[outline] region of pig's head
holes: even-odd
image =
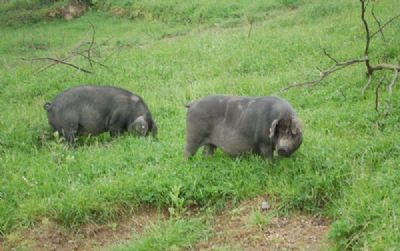
[[[147,136],[149,133],[150,130],[155,138],[157,134],[157,127],[154,121],[151,120],[150,122],[147,121],[143,115],[138,117],[128,126],[128,132],[130,133],[134,133],[140,136]]]
[[[273,143],[276,150],[279,155],[287,157],[289,156],[298,149],[302,142],[302,133],[303,131],[301,123],[296,117],[290,116],[289,118],[277,120],[273,120],[272,124],[270,129],[269,136]]]

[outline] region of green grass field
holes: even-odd
[[[89,222],[104,223],[143,205],[182,211],[192,206],[218,213],[229,202],[236,202],[264,194],[276,198],[278,212],[283,215],[299,212],[325,216],[331,219],[330,239],[332,249],[395,250],[400,248],[399,218],[400,214],[400,85],[395,86],[392,96],[381,87],[379,113],[375,111],[375,90],[370,88],[363,97],[360,92],[366,80],[364,65],[354,66],[335,73],[315,88],[278,91],[291,83],[309,80],[319,77],[316,67],[325,68],[333,64],[322,52],[323,47],[340,60],[361,57],[364,49],[364,29],[361,22],[359,0],[326,1],[322,0],[218,1],[187,2],[154,0],[129,2],[99,0],[87,14],[70,22],[58,20],[0,27],[0,214],[0,238],[4,239],[22,229],[34,227],[46,217],[71,230]],[[276,157],[273,162],[254,156],[231,158],[219,151],[211,158],[205,158],[199,153],[190,161],[183,160],[186,102],[215,93],[254,96],[277,94],[292,103],[304,125],[304,144],[291,158]],[[123,87],[142,96],[147,103],[159,128],[159,139],[137,138],[127,135],[114,139],[105,134],[98,137],[80,138],[78,148],[72,149],[51,134],[43,104],[64,89],[82,84],[104,84]],[[211,234],[205,221],[197,217],[166,222],[146,236],[116,250],[166,250],[172,247],[187,247]],[[24,61],[20,58],[47,57],[63,57],[82,40],[91,41],[91,22],[96,27],[95,42],[105,44],[95,53],[108,68],[96,64],[92,67],[82,58],[72,62],[96,73],[86,74],[59,64],[40,73],[34,73],[46,63],[42,61]],[[370,57],[375,62],[381,60],[397,64],[400,59],[400,20],[385,28],[386,43],[378,36],[371,42]],[[375,12],[384,22],[399,11],[397,0],[373,1]],[[391,72],[377,72],[373,85],[385,74],[391,79]],[[368,12],[371,29],[376,29],[376,23]],[[249,35],[250,24],[254,21]]]

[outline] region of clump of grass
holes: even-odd
[[[386,249],[396,249],[399,247],[400,237],[397,233],[399,224],[398,216],[400,213],[398,192],[399,194],[400,172],[395,168],[395,160],[388,159],[382,167],[377,170],[357,170],[355,174],[355,179],[351,188],[346,192],[340,204],[347,205],[337,212],[338,216],[338,220],[332,225],[332,230],[329,235],[335,242],[339,249],[352,249],[367,246],[373,250]]]
[[[258,227],[261,229],[265,228],[266,227],[270,224],[272,220],[275,216],[275,214],[274,212],[270,212],[266,213],[267,212],[262,212],[259,210],[253,210],[250,216],[250,218],[249,223]]]
[[[191,248],[193,244],[205,238],[208,234],[207,226],[199,219],[194,218],[187,220],[182,219],[176,220],[169,220],[163,224],[154,226],[146,233],[138,238],[134,239],[126,244],[119,246],[111,250],[119,251],[128,250],[144,250],[142,251],[150,250],[159,251],[166,250],[176,250],[184,248]]]

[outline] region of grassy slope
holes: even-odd
[[[146,19],[133,22],[93,13],[71,22],[53,22],[15,28],[2,28],[3,38],[0,43],[1,62],[0,103],[0,230],[3,235],[21,227],[28,226],[44,217],[50,217],[67,226],[74,226],[93,220],[101,222],[113,217],[123,210],[145,203],[164,207],[172,204],[170,192],[178,186],[185,203],[203,206],[220,207],[228,200],[239,200],[262,193],[274,194],[281,202],[282,211],[298,210],[329,215],[335,219],[331,235],[340,249],[345,247],[394,248],[400,241],[398,232],[399,200],[399,120],[398,87],[391,97],[383,93],[381,107],[389,111],[389,116],[380,117],[378,127],[372,90],[363,99],[359,93],[364,82],[362,65],[340,72],[326,80],[322,85],[312,89],[295,89],[281,95],[292,103],[305,125],[305,142],[298,152],[290,159],[276,158],[273,164],[253,156],[231,159],[219,152],[213,158],[203,159],[200,154],[190,162],[183,161],[185,102],[213,93],[245,95],[270,95],[290,82],[315,78],[315,66],[325,67],[331,64],[321,53],[322,46],[341,59],[360,56],[363,49],[364,32],[360,22],[358,1],[341,0],[330,3],[322,0],[299,4],[297,9],[287,9],[281,4],[292,1],[277,1],[262,20],[254,25],[250,38],[247,37],[249,27],[243,17],[237,19],[237,28],[224,29],[218,25],[211,29],[203,28],[214,22],[224,23],[223,14],[219,20],[212,18],[202,25],[203,29],[192,29],[198,26],[178,21],[164,22]],[[105,83],[124,87],[140,94],[147,101],[159,126],[159,141],[126,136],[113,140],[106,135],[81,142],[81,147],[72,151],[52,139],[37,137],[48,132],[47,120],[42,105],[63,89],[82,83]],[[39,65],[26,63],[15,58],[45,55],[61,55],[84,37],[90,38],[89,21],[96,24],[97,42],[112,37],[107,48],[122,47],[106,62],[114,71],[96,67],[96,75],[86,75],[61,66],[56,67],[37,75],[31,74]],[[386,55],[394,63],[400,48],[382,43],[378,38],[371,49],[371,55]],[[395,14],[397,0],[389,0],[378,4],[376,11],[379,16],[388,17]],[[387,29],[388,44],[398,45],[400,41],[398,22]],[[187,33],[187,35],[163,40],[157,40],[165,35]]]

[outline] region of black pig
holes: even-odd
[[[105,86],[95,86],[88,85],[71,88],[64,91],[54,98],[53,102],[44,104],[44,109],[47,111],[48,121],[53,130],[58,132],[63,135],[69,144],[73,146],[77,135],[97,135],[103,132],[109,131],[112,137],[117,136],[125,131],[137,133],[141,136],[147,136],[151,130],[153,136],[157,135],[157,127],[147,106],[141,97],[121,88]]]
[[[217,147],[221,148],[224,152],[232,156],[236,156],[243,153],[254,153],[266,157],[272,158],[275,149],[279,155],[285,156],[289,156],[298,149],[302,142],[302,126],[290,104],[280,98],[271,96],[261,97],[247,97],[233,96],[215,95],[202,98],[187,105],[186,136],[185,157],[189,157],[195,154],[199,147],[204,146],[204,155],[211,155]]]

